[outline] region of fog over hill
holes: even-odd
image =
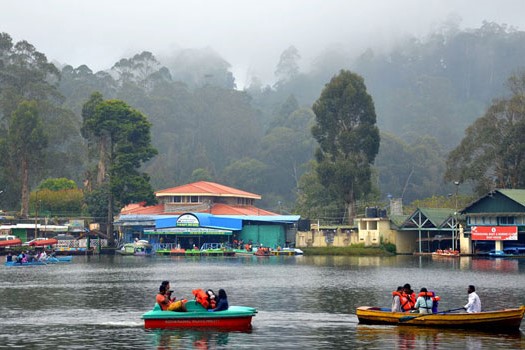
[[[376,50],[386,50],[399,40],[408,36],[423,37],[447,21],[458,21],[461,28],[479,27],[482,21],[496,22],[523,29],[525,4],[522,0],[493,1],[489,0],[411,0],[389,1],[324,0],[252,1],[233,0],[219,1],[180,1],[156,0],[145,2],[118,0],[107,1],[95,0],[87,2],[50,0],[44,2],[12,1],[3,4],[0,14],[0,31],[9,33],[15,41],[26,40],[31,43],[50,60],[77,66],[85,64],[95,71],[107,69],[120,59],[147,50],[158,56],[168,55],[177,49],[196,48],[211,48],[229,63],[239,89],[256,76],[269,85],[273,83],[275,67],[283,50],[294,44],[301,56],[301,69],[308,70],[311,60],[328,48],[339,47],[356,56],[370,47]]]

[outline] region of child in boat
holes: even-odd
[[[224,289],[219,289],[218,296],[217,307],[213,309],[207,310],[211,312],[227,310],[229,306],[226,293]]]

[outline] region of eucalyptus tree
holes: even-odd
[[[142,202],[153,205],[156,201],[148,175],[139,171],[143,163],[151,159],[157,154],[157,150],[151,146],[150,124],[145,115],[129,106],[121,100],[104,100],[99,93],[94,93],[84,106],[83,111],[83,121],[82,134],[89,140],[91,145],[98,145],[98,163],[97,180],[93,195],[97,197],[102,196],[107,192],[107,210],[108,234],[112,239],[112,222],[116,209],[131,203]],[[94,213],[100,213],[100,208],[92,208],[90,210]],[[88,203],[95,204],[97,203],[88,199]]]
[[[374,105],[372,98],[367,92],[363,78],[356,74],[342,69],[339,74],[333,77],[323,90],[319,98],[313,105],[316,123],[312,128],[312,133],[319,145],[316,151],[315,157],[318,164],[316,168],[319,181],[328,192],[334,201],[344,203],[348,212],[348,220],[352,221],[355,216],[355,205],[357,200],[366,196],[372,190],[371,177],[371,167],[378,152],[380,140],[379,131],[376,125],[376,117]]]
[[[78,118],[69,110],[63,106],[64,98],[57,89],[60,73],[54,65],[48,62],[46,56],[26,41],[21,41],[14,43],[9,35],[5,33],[0,33],[0,127],[4,130],[0,137],[7,144],[7,134],[16,132],[9,130],[14,112],[24,103],[28,101],[34,102],[33,108],[41,121],[41,126],[47,138],[47,146],[44,154],[31,167],[31,174],[29,186],[35,185],[43,178],[47,176],[81,175],[82,161]],[[21,160],[16,158],[16,153],[5,152],[0,162],[5,166],[0,168],[0,178],[4,179],[2,189],[6,188],[9,206],[16,207],[20,204],[18,198],[27,196],[19,191],[24,187],[21,183],[22,178],[13,174],[13,168],[7,164],[21,164]],[[56,163],[56,159],[60,159],[60,167]]]
[[[445,180],[449,181],[472,182],[477,193],[482,194],[495,188],[525,188],[525,73],[512,76],[508,81],[511,97],[495,100],[482,117],[478,118],[465,132],[465,136],[459,145],[448,156]]]
[[[16,162],[11,162],[11,167],[15,168],[17,174],[21,180],[21,217],[28,217],[30,187],[29,182],[31,169],[43,156],[43,150],[47,147],[48,139],[44,131],[42,119],[39,116],[36,102],[32,101],[24,101],[19,104],[18,108],[14,111],[9,123],[8,133],[6,142],[9,153]]]
[[[296,47],[292,45],[282,52],[279,62],[276,67],[275,74],[278,80],[276,86],[282,85],[282,84],[295,78],[299,73],[299,67],[298,62],[300,58],[300,54]]]

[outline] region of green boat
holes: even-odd
[[[233,249],[222,243],[204,243],[200,249],[190,249],[185,251],[185,256],[234,256],[235,252]]]
[[[252,317],[256,315],[257,311],[255,308],[242,306],[230,306],[227,310],[211,312],[206,309],[194,300],[186,302],[186,312],[166,311],[162,311],[159,305],[155,304],[154,309],[143,314],[141,318],[144,319],[144,328],[151,329],[190,328],[210,328],[214,329],[242,331],[251,329],[251,323]]]

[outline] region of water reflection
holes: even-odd
[[[368,257],[346,256],[311,256],[307,257],[303,257],[303,262],[309,265],[338,267],[349,266],[374,267],[393,265],[396,263],[395,257],[390,258],[380,257]]]
[[[232,349],[251,348],[282,349],[298,348],[313,349],[338,349],[361,348],[371,349],[452,348],[503,348],[510,349],[525,348],[523,336],[490,335],[459,331],[359,325],[354,311],[359,305],[390,306],[392,289],[409,281],[415,290],[426,286],[441,295],[440,310],[454,309],[467,302],[466,286],[475,283],[485,309],[497,309],[525,305],[525,273],[525,259],[518,260],[459,258],[446,261],[435,261],[430,257],[397,256],[393,257],[339,257],[330,256],[219,258],[207,257],[199,258],[169,257],[141,258],[114,256],[74,257],[72,264],[39,268],[15,269],[0,266],[0,348],[39,348],[68,349],[75,348],[128,349],[225,348]],[[249,333],[184,330],[146,331],[141,315],[152,308],[159,284],[164,279],[170,280],[178,297],[191,297],[191,290],[197,288],[227,289],[231,305],[255,306],[259,311],[253,322],[253,331]]]
[[[214,349],[228,345],[230,333],[210,330],[182,329],[178,330],[150,330],[146,331],[151,339],[151,343],[155,346],[157,350],[165,350],[186,348],[189,349]],[[238,333],[251,333],[251,331],[244,332],[232,332],[233,334]]]
[[[508,334],[493,334],[480,332],[460,330],[425,328],[406,326],[379,326],[363,325],[359,324],[356,328],[356,337],[359,343],[366,344],[371,344],[373,348],[378,348],[385,347],[399,349],[448,349],[452,348],[471,349],[479,349],[486,348],[485,344],[490,344],[496,348],[500,346],[513,349],[523,348],[525,344],[525,338],[522,333]]]

